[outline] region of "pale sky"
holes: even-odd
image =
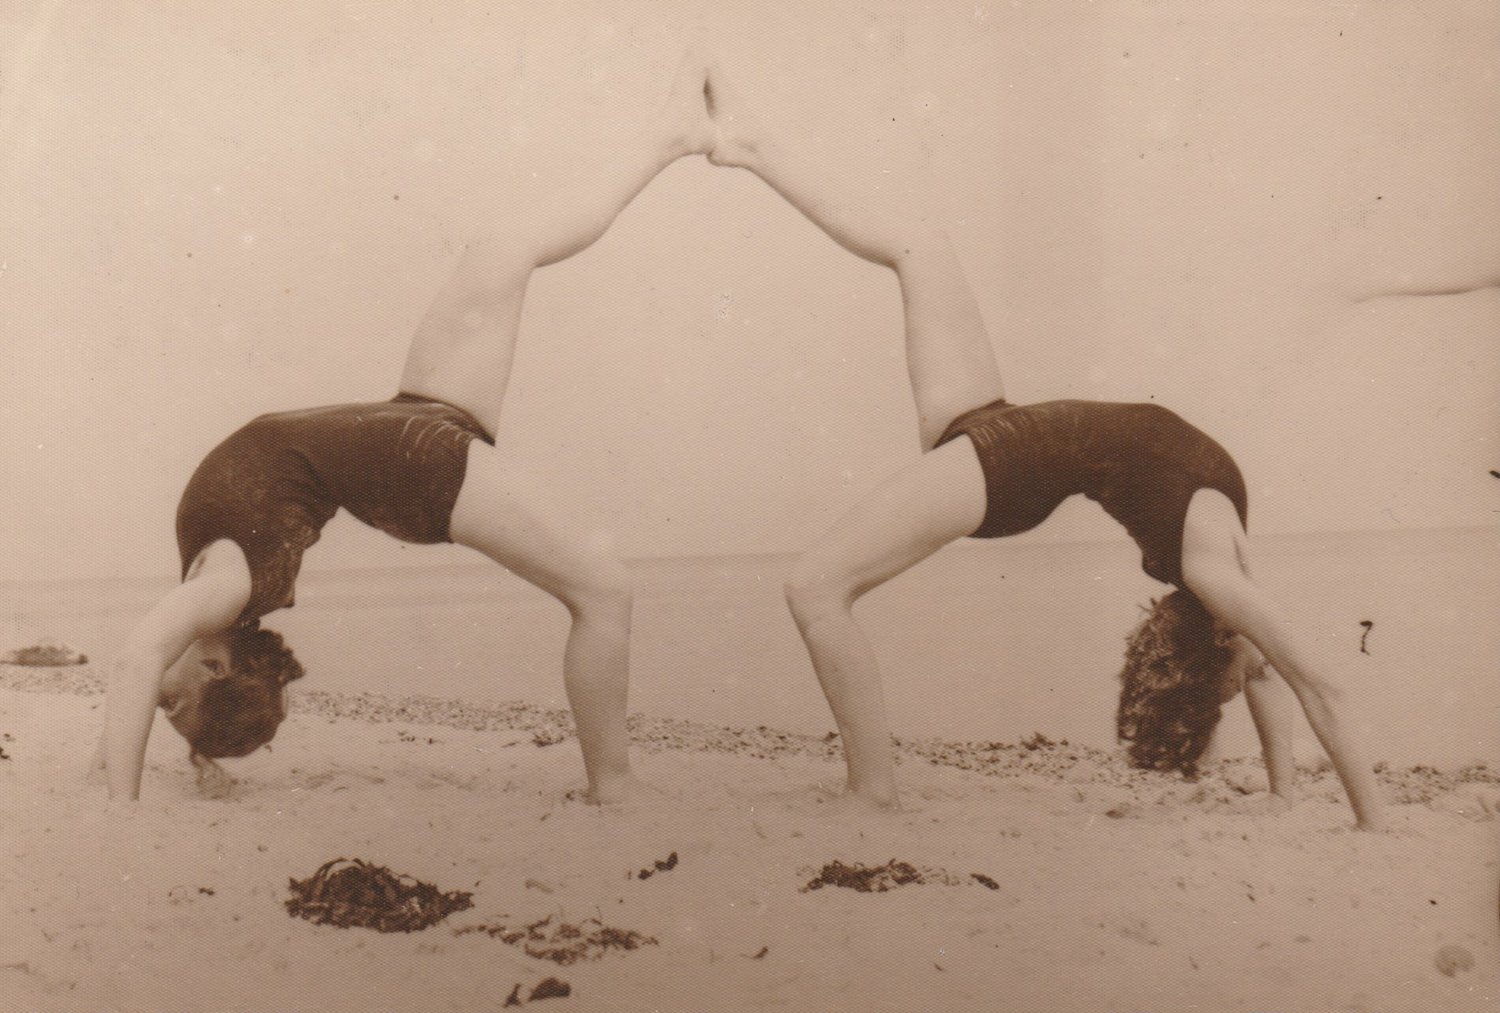
[[[0,19],[0,579],[176,573],[173,513],[181,488],[202,454],[255,413],[393,395],[408,339],[483,207],[504,209],[484,170],[505,143],[516,93],[564,73],[599,87],[588,100],[625,118],[657,98],[692,34],[794,135],[827,143],[860,105],[887,105],[926,138],[966,274],[977,292],[1014,402],[1066,397],[1161,401],[1208,431],[1239,458],[1251,490],[1252,532],[1494,524],[1500,513],[1500,245],[1500,104],[1493,4],[1452,0],[1406,6],[1259,0],[1222,4],[1135,0],[908,4],[903,2],[577,3],[269,3],[248,18],[233,5],[147,0],[132,4],[8,0]],[[894,277],[843,252],[753,177],[692,159],[659,176],[593,249],[534,276],[499,443],[552,489],[559,505],[633,555],[796,551],[917,450]],[[446,550],[404,548],[341,518],[306,563],[321,568],[430,561]],[[1109,521],[1090,504],[1066,509],[1042,537],[1116,537]],[[529,125],[566,136],[573,118],[562,100],[553,119]],[[602,48],[610,60],[568,64]]]

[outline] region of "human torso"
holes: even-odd
[[[322,528],[341,507],[365,523],[407,542],[430,543],[448,540],[448,520],[463,477],[468,445],[473,438],[490,439],[466,413],[437,402],[399,399],[391,402],[340,405],[262,415],[241,428],[208,454],[187,485],[178,509],[177,532],[184,573],[201,550],[221,538],[240,545],[251,571],[252,593],[241,620],[245,622],[292,603],[294,583],[303,552],[318,540]]]
[[[990,509],[976,537],[1000,537],[1032,529],[1045,520],[1065,498],[1080,494],[1098,502],[1141,546],[1145,571],[1169,583],[1180,583],[1181,532],[1189,501],[1199,488],[1217,488],[1231,498],[1244,521],[1246,514],[1245,488],[1237,466],[1219,444],[1169,410],[1155,404],[1063,400],[1020,406],[999,403],[971,411],[954,421],[940,443],[966,433],[973,442],[986,473]]]

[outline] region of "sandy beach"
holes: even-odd
[[[832,793],[841,772],[836,742],[810,735],[637,716],[632,722],[638,771],[657,790],[627,806],[598,809],[575,799],[582,773],[566,714],[528,704],[483,704],[301,690],[273,748],[227,764],[238,781],[226,798],[200,798],[180,742],[163,724],[151,741],[142,803],[112,808],[82,774],[103,714],[97,665],[58,668],[0,667],[0,721],[5,835],[0,1010],[246,1011],[499,1010],[518,1003],[563,1011],[944,1010],[1167,1011],[1483,1011],[1495,1008],[1500,967],[1496,833],[1500,777],[1487,767],[1383,769],[1395,833],[1356,834],[1331,772],[1306,770],[1299,806],[1284,816],[1258,812],[1259,763],[1224,760],[1196,782],[1129,770],[1110,753],[1033,736],[1017,743],[903,741],[904,809],[883,815],[849,811]],[[470,906],[421,931],[399,934],[315,924],[288,914],[289,885],[336,858],[360,858],[470,898]],[[838,862],[847,870],[890,865],[867,892],[825,881]]]

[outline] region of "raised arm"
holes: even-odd
[[[857,145],[829,148],[782,135],[734,86],[720,67],[709,70],[708,94],[718,137],[709,159],[716,164],[745,168],[758,176],[844,248],[866,260],[894,269],[903,295],[908,369],[918,413],[922,449],[931,449],[955,415],[1003,397],[1002,377],[978,305],[947,234],[941,193],[928,174],[926,153],[913,135],[892,126],[889,117],[872,108],[855,113],[867,122]]]
[[[108,675],[103,753],[110,799],[138,799],[145,751],[159,699],[163,676],[196,639],[225,630],[233,624],[249,599],[251,591],[250,573],[241,549],[231,542],[218,541],[203,551],[186,580],[167,593],[135,627],[118,656],[111,663]]]

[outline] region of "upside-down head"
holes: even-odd
[[[1128,755],[1134,767],[1195,775],[1197,762],[1207,748],[1221,716],[1221,705],[1226,699],[1226,677],[1240,650],[1235,633],[1216,621],[1196,596],[1185,590],[1177,590],[1156,601],[1127,640],[1117,720],[1117,737],[1128,744]]]
[[[161,703],[172,723],[199,755],[212,758],[245,756],[271,741],[286,715],[286,684],[303,676],[303,668],[277,632],[254,627],[241,627],[196,641],[162,679]]]

